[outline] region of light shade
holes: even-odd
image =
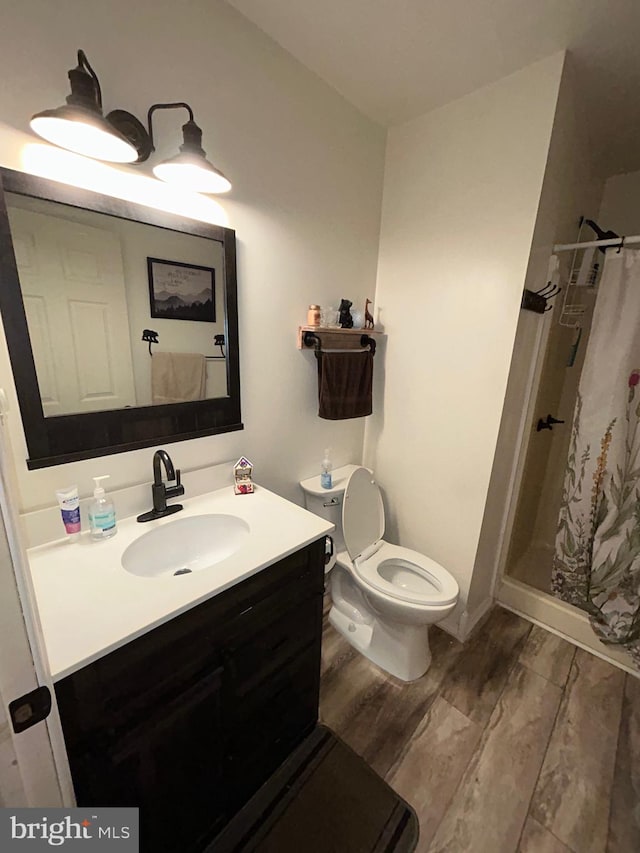
[[[225,176],[206,159],[206,154],[201,145],[202,131],[195,123],[192,118],[183,126],[183,143],[180,147],[180,153],[174,157],[156,165],[153,169],[154,175],[164,181],[174,184],[178,184],[184,188],[197,192],[217,194],[228,192],[231,188],[231,183]]]
[[[56,109],[44,111],[33,116],[30,125],[34,132],[49,142],[66,149],[95,159],[120,163],[130,163],[138,160],[138,152],[134,146],[106,120],[100,112],[77,105],[67,104]]]
[[[96,159],[122,163],[135,162],[138,158],[138,152],[133,144],[103,116],[101,88],[96,74],[83,51],[78,49],[77,55],[78,65],[68,72],[71,90],[64,105],[55,109],[43,111],[33,116],[30,123],[32,130],[44,139],[70,151]]]
[[[185,188],[196,192],[211,193],[215,194],[228,192],[231,188],[231,183],[226,177],[203,157],[195,157],[188,153],[180,153],[175,157],[156,165],[153,169],[154,176],[166,182],[180,185]]]

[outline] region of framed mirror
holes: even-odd
[[[243,428],[240,409],[235,231],[6,169],[0,169],[0,306],[29,454],[28,468],[37,468]]]

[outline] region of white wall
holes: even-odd
[[[232,179],[233,192],[219,201],[237,235],[243,431],[168,446],[174,462],[185,470],[243,455],[253,459],[257,481],[299,502],[298,480],[318,471],[323,447],[331,446],[335,465],[361,459],[364,421],[329,422],[317,418],[316,377],[313,355],[295,350],[296,326],[305,321],[308,303],[337,303],[343,295],[362,305],[375,287],[385,134],[221,0],[194,0],[180,4],[166,0],[114,0],[101,4],[70,0],[30,0],[3,8],[0,67],[0,164],[27,171],[24,130],[32,113],[61,104],[68,93],[66,71],[75,64],[76,50],[82,46],[100,77],[106,109],[125,108],[143,117],[152,102],[185,100],[192,104],[210,160]],[[91,474],[108,472],[113,488],[150,480],[152,448],[28,473],[24,461],[26,453],[5,346],[0,344],[0,384],[10,393],[12,441],[16,449],[22,509],[50,504],[55,487],[77,480],[84,495],[89,492]],[[133,170],[98,166],[113,194],[128,193],[144,202],[171,207],[176,199],[154,181],[155,202],[144,197],[145,181],[129,177]],[[158,114],[158,157],[170,156],[179,144],[182,113]],[[216,206],[193,197],[185,209],[191,216],[221,221]]]
[[[546,161],[563,62],[560,53],[459,100],[389,131],[376,305],[388,336],[384,383],[384,406],[374,414],[366,431],[365,459],[376,471],[392,509],[388,533],[392,539],[430,555],[453,573],[462,587],[458,616],[466,605],[487,494],[517,321]]]
[[[598,224],[605,230],[613,230],[621,235],[630,236],[640,235],[640,171],[637,172],[615,175],[607,179],[605,183],[600,209],[597,219]]]

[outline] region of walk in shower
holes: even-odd
[[[562,613],[573,617],[588,645],[613,656],[640,669],[640,334],[640,248],[627,248],[618,237],[612,248],[593,246],[574,251],[562,274],[563,295],[552,309],[536,397],[535,416],[530,428],[506,560],[505,575],[537,594],[521,597],[521,610],[544,620],[545,603],[563,632]],[[590,627],[594,639],[584,631]]]

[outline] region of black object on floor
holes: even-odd
[[[411,853],[417,844],[419,827],[415,812],[358,756],[328,728],[318,725],[208,847],[205,853],[324,853]]]

